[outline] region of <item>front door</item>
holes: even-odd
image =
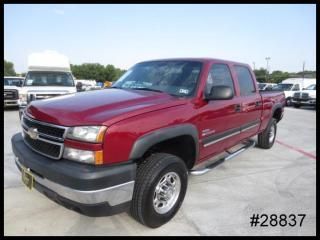
[[[200,109],[198,125],[199,124],[200,139],[201,139],[200,143],[201,152],[200,159],[203,160],[220,153],[225,149],[225,144],[237,135],[239,135],[239,126],[237,126],[237,116],[240,110],[236,107],[240,105],[238,97],[234,96],[234,98],[227,100],[210,100],[204,105]],[[232,87],[235,96],[236,94],[234,82],[229,66],[227,64],[219,63],[213,63],[211,66],[206,85],[205,90],[207,92],[211,90],[212,86],[217,86],[222,85]]]

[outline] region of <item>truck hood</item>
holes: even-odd
[[[148,112],[170,107],[181,105],[186,103],[185,99],[171,96],[165,93],[161,93],[148,91],[138,90],[112,89],[106,89],[102,90],[74,93],[48,99],[31,102],[27,109],[27,113],[32,117],[38,120],[60,125],[67,126],[92,125],[104,125],[109,126],[118,121],[141,114]]]

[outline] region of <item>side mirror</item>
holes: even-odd
[[[233,97],[233,92],[232,88],[228,86],[221,85],[219,86],[213,86],[210,91],[210,93],[205,95],[205,99],[208,100],[225,100],[232,99]]]

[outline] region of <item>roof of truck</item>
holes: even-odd
[[[229,60],[214,58],[205,57],[197,58],[187,57],[189,58],[173,58],[155,59],[149,60],[138,62],[140,63],[156,61],[190,61],[208,62],[212,62],[216,61],[228,63],[243,65],[248,65],[247,63],[243,63]]]

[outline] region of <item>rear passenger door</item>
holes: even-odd
[[[247,66],[241,65],[233,65],[233,70],[237,80],[240,92],[240,104],[241,110],[238,116],[238,122],[240,126],[240,130],[241,132],[238,140],[242,140],[256,134],[259,128],[261,120],[262,106],[262,99],[254,81],[253,73],[249,69]]]

